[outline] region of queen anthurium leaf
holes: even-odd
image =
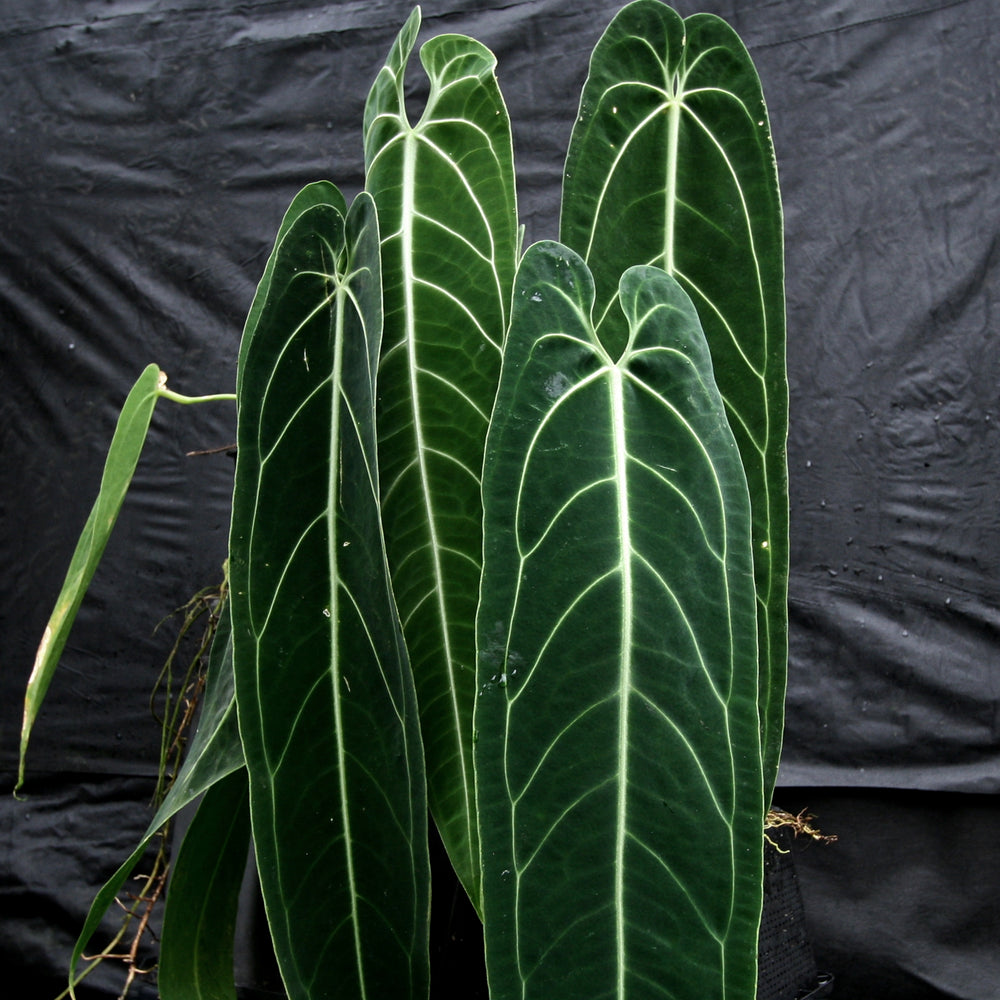
[[[761,905],[763,797],[757,709],[756,623],[747,486],[696,312],[678,283],[657,267],[633,267],[621,277],[619,302],[629,325],[621,356],[607,350],[592,326],[593,281],[585,263],[567,247],[547,242],[530,248],[521,263],[484,468],[484,570],[478,623],[480,687],[475,715],[477,787],[481,824],[487,964],[492,998],[750,998],[756,989],[756,944]]]
[[[475,905],[479,899],[479,862],[474,804],[471,722],[475,690],[474,626],[481,560],[481,465],[488,420],[495,394],[515,266],[518,241],[510,122],[495,76],[495,57],[478,42],[455,34],[431,38],[419,53],[430,80],[429,98],[419,121],[411,126],[404,106],[404,73],[420,25],[419,8],[408,19],[372,89],[365,110],[366,185],[376,201],[382,235],[385,329],[379,372],[378,427],[383,520],[392,577],[418,693],[427,766],[430,806],[453,864]]]
[[[129,393],[121,410],[105,464],[99,492],[80,536],[64,581],[40,643],[26,689],[21,734],[17,791],[24,782],[26,757],[31,730],[47,691],[80,606],[105,549],[139,460],[164,376],[156,364],[150,364],[142,373]]]
[[[768,796],[776,775],[782,733],[787,651],[788,504],[786,455],[787,411],[782,217],[774,154],[760,81],[745,47],[731,27],[714,15],[698,14],[684,20],[658,0],[637,0],[619,11],[594,50],[565,167],[560,239],[581,254],[593,272],[597,296],[596,315],[602,340],[621,347],[628,332],[615,302],[620,274],[630,265],[654,263],[673,275],[693,299],[710,346],[715,374],[746,472],[752,501],[756,587],[763,614],[759,615],[760,707]]]
[[[172,867],[161,936],[158,984],[162,1000],[236,1000],[234,973],[234,940],[240,890],[247,863],[250,834],[248,807],[248,788],[245,774],[237,771],[213,785],[206,793],[189,827]]]
[[[212,645],[197,729],[185,756],[181,769],[135,850],[102,888],[94,900],[75,946],[70,967],[70,981],[79,981],[75,971],[86,947],[124,883],[145,852],[155,834],[185,806],[229,775],[235,775],[233,781],[247,783],[243,768],[243,753],[238,730],[234,690],[232,648],[229,609],[225,603],[220,609],[219,623]]]
[[[347,214],[347,205],[342,193],[335,185],[327,181],[318,181],[307,185],[297,193],[284,214],[274,241],[278,246],[289,228],[303,212],[317,205],[327,204],[335,207],[343,214]],[[241,341],[237,374],[238,380],[242,375],[244,364],[244,355],[251,339],[245,332],[253,330],[256,326],[270,287],[271,276],[277,256],[272,253],[266,263],[264,272],[259,283],[244,326],[244,335]]]
[[[237,706],[249,777],[253,838],[265,906],[279,967],[291,1000],[328,998],[426,997],[428,990],[429,871],[425,787],[415,694],[390,586],[379,519],[373,391],[381,332],[381,289],[377,217],[371,197],[362,192],[345,217],[333,199],[299,213],[276,247],[262,306],[248,331],[238,392],[238,453],[229,551]]]

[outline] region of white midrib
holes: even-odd
[[[627,830],[627,802],[629,754],[629,707],[632,684],[632,657],[631,640],[633,625],[633,591],[629,504],[627,482],[627,459],[624,418],[623,377],[620,367],[612,365],[610,369],[611,413],[614,440],[613,448],[617,494],[617,511],[620,535],[621,579],[622,608],[618,734],[618,781],[617,822],[615,846],[615,901],[617,978],[616,993],[618,1000],[624,1000],[626,993],[625,975],[626,967],[625,942],[624,859]]]
[[[329,466],[327,517],[328,556],[331,584],[329,598],[333,703],[338,764],[338,775],[342,826],[355,954],[361,1000],[366,1000],[367,996],[364,957],[359,922],[357,881],[354,866],[351,820],[348,808],[348,788],[345,770],[347,759],[343,731],[339,660],[337,641],[339,629],[339,593],[337,565],[339,547],[337,525],[340,442],[340,391],[343,361],[344,316],[346,289],[338,285],[336,299],[333,376],[331,390],[331,459]]]
[[[665,200],[663,268],[669,274],[673,276],[675,272],[675,240],[679,130],[681,111],[681,101],[679,95],[675,94],[668,107],[668,127],[667,150],[665,161]]]
[[[417,461],[421,490],[428,527],[433,574],[434,593],[440,619],[442,642],[449,684],[449,695],[462,777],[462,789],[467,842],[472,872],[476,867],[469,783],[462,722],[454,677],[454,662],[447,625],[448,621],[438,535],[430,488],[417,379],[418,367],[414,300],[413,255],[413,221],[415,217],[415,175],[416,139],[412,131],[405,134],[404,143],[401,220],[401,253],[404,273],[405,335]]]

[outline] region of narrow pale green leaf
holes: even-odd
[[[481,827],[487,960],[492,1000],[566,997],[692,1000],[754,996],[762,878],[763,792],[757,709],[756,620],[747,486],[696,312],[677,282],[656,267],[632,267],[621,277],[620,300],[630,331],[620,357],[601,343],[591,323],[594,289],[589,269],[572,250],[550,242],[529,249],[519,270],[501,380],[484,466],[484,571],[478,625],[480,651],[476,762]]]
[[[429,868],[426,833],[426,797],[415,695],[389,581],[379,518],[374,411],[374,387],[381,330],[380,266],[377,218],[372,198],[362,193],[345,218],[335,200],[310,206],[295,218],[276,247],[257,321],[247,330],[238,395],[238,452],[230,550],[235,675],[240,727],[250,779],[251,821],[264,901],[278,962],[289,996],[296,1000],[331,998],[427,997],[428,985]]]
[[[126,398],[119,416],[106,461],[99,492],[79,539],[62,587],[40,643],[26,689],[21,734],[17,791],[24,783],[26,756],[31,731],[84,596],[102,556],[133,476],[145,441],[160,387],[165,378],[156,365],[151,364],[144,370]]]
[[[595,49],[565,167],[560,239],[582,255],[594,273],[601,338],[620,347],[628,332],[615,301],[620,273],[634,264],[657,264],[675,277],[695,302],[711,349],[715,374],[747,474],[753,507],[755,575],[759,603],[760,701],[768,795],[776,775],[783,723],[787,646],[788,507],[786,454],[787,418],[782,218],[774,154],[760,81],[743,43],[727,24],[713,15],[698,14],[684,20],[658,0],[638,0],[619,11]]]
[[[227,776],[238,773],[238,780],[246,784],[237,720],[233,679],[232,643],[228,605],[224,605],[220,612],[220,622],[213,641],[197,729],[185,756],[183,765],[163,802],[151,821],[142,839],[132,854],[106,883],[95,898],[74,949],[69,976],[73,982],[81,956],[124,883],[144,854],[155,834],[183,808]]]
[[[477,41],[457,35],[436,36],[423,46],[419,55],[430,80],[430,97],[417,124],[409,123],[404,104],[404,75],[421,21],[416,9],[402,30],[370,93],[365,114],[367,185],[377,204],[381,229],[385,294],[385,331],[379,373],[379,442],[383,519],[393,583],[417,687],[426,757],[430,806],[454,866],[474,903],[479,901],[479,863],[474,802],[471,723],[475,689],[474,625],[481,561],[481,469],[486,430],[495,394],[518,241],[510,123],[496,80],[494,56]]]
[[[216,783],[207,791],[186,834],[172,868],[161,936],[158,984],[162,1000],[236,1000],[234,973],[234,941],[240,888],[246,868],[250,838],[246,774],[237,771]]]

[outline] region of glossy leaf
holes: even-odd
[[[385,331],[379,374],[379,448],[383,517],[393,582],[418,692],[432,810],[453,863],[473,902],[479,904],[478,858],[471,742],[475,679],[474,625],[481,560],[480,469],[489,416],[494,399],[515,264],[517,232],[510,122],[495,78],[495,57],[477,41],[457,35],[435,36],[423,46],[419,55],[430,80],[429,98],[418,123],[410,125],[404,105],[404,73],[421,22],[416,9],[400,34],[370,93],[365,114],[367,185],[377,204],[382,235]]]
[[[235,772],[212,786],[206,793],[186,833],[172,869],[162,929],[158,984],[162,1000],[237,1000],[234,973],[234,942],[240,889],[247,864],[250,835],[246,774]]]
[[[763,799],[757,711],[756,623],[747,486],[696,312],[678,283],[657,268],[633,267],[621,277],[620,301],[630,332],[620,357],[599,339],[591,323],[594,283],[580,257],[551,242],[530,248],[521,265],[484,470],[484,572],[478,624],[480,688],[476,712],[476,763],[484,865],[485,936],[492,1000],[563,997],[652,998],[753,997],[756,984],[756,943],[761,904]]]
[[[379,246],[375,208],[368,194],[360,195],[345,218],[334,198],[314,204],[295,218],[277,245],[255,324],[247,328],[238,400],[238,452],[230,549],[231,593],[237,702],[248,771],[254,844],[272,939],[288,995],[295,1000],[335,997],[419,997],[427,995],[429,880],[426,832],[426,800],[415,695],[389,581],[379,520],[374,417],[374,386],[381,329]]]
[[[144,854],[156,833],[181,810],[224,778],[236,774],[234,781],[247,784],[243,769],[243,753],[238,729],[233,680],[232,642],[228,606],[224,606],[220,613],[219,625],[213,641],[197,730],[186,753],[182,767],[164,800],[151,821],[142,839],[132,854],[118,869],[96,896],[75,946],[71,963],[71,981],[88,944],[124,883]]]
[[[749,55],[733,29],[714,15],[698,14],[684,20],[658,0],[638,0],[619,11],[594,51],[565,168],[560,239],[582,255],[594,273],[601,338],[620,349],[628,332],[615,301],[620,273],[634,264],[657,264],[675,277],[695,302],[711,349],[715,374],[746,470],[754,511],[754,551],[757,593],[763,613],[759,616],[760,696],[767,788],[773,785],[780,751],[787,656],[788,502],[785,448],[787,428],[782,220],[774,154],[760,82]]]
[[[40,643],[26,689],[21,734],[17,791],[24,782],[27,749],[32,728],[53,676],[81,603],[104,551],[135,471],[148,431],[160,388],[165,381],[163,374],[154,363],[144,370],[128,395],[119,416],[106,461],[98,495],[82,531],[64,581]]]

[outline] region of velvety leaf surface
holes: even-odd
[[[785,449],[787,426],[782,220],[773,147],[759,78],[739,37],[722,19],[701,13],[683,20],[660,0],[637,0],[619,11],[594,50],[565,169],[560,239],[583,255],[594,275],[600,336],[620,350],[628,331],[615,301],[620,273],[633,264],[655,264],[674,276],[694,302],[710,345],[715,375],[747,474],[754,511],[754,553],[757,593],[763,612],[759,617],[760,694],[767,788],[773,785],[780,751],[787,654],[788,499]]]
[[[238,772],[221,779],[207,791],[184,838],[172,868],[162,930],[157,982],[162,1000],[236,1000],[234,977],[234,942],[240,889],[246,868],[250,838],[246,773]]]
[[[278,243],[255,326],[248,329],[238,396],[238,452],[230,550],[235,675],[240,726],[250,779],[251,820],[259,874],[275,950],[289,996],[297,1000],[331,997],[419,997],[427,995],[429,885],[425,788],[414,690],[389,582],[379,518],[373,388],[382,326],[377,216],[370,196],[361,194],[345,218],[334,198],[299,213]]]
[[[474,626],[481,560],[480,476],[487,425],[495,394],[515,263],[517,231],[510,124],[495,77],[495,57],[477,41],[457,35],[441,35],[425,43],[419,55],[430,80],[430,95],[418,123],[410,125],[404,105],[404,74],[421,20],[416,9],[400,34],[370,93],[365,114],[367,185],[377,204],[382,235],[385,330],[379,374],[378,420],[383,519],[393,582],[418,692],[432,811],[453,864],[477,907],[479,887],[471,740],[475,677]]]
[[[82,601],[106,546],[138,463],[158,396],[158,390],[165,380],[157,365],[151,363],[143,372],[127,396],[119,416],[106,461],[98,495],[82,531],[61,589],[40,643],[26,689],[21,735],[17,791],[24,782],[25,759],[31,731]]]
[[[680,285],[660,269],[636,266],[622,276],[619,299],[630,331],[621,356],[608,351],[592,327],[593,281],[581,258],[563,246],[547,243],[533,246],[522,259],[484,471],[484,571],[478,627],[480,649],[476,760],[484,870],[485,929],[491,998],[752,998],[756,985],[756,944],[761,903],[763,796],[757,709],[756,623],[747,486],[696,312]]]
[[[288,230],[301,214],[311,208],[320,205],[329,205],[338,209],[345,216],[347,212],[347,206],[342,193],[334,184],[326,181],[318,181],[307,185],[296,194],[285,213],[275,238],[275,246],[280,244]],[[237,374],[238,382],[242,377],[245,365],[245,354],[252,338],[246,334],[255,330],[260,318],[260,313],[269,294],[272,272],[278,256],[272,252],[265,266],[264,272],[259,283],[244,326],[244,335],[241,340]]]

